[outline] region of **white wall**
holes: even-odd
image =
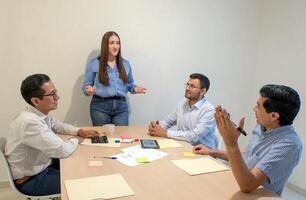
[[[306,145],[305,125],[306,115],[306,107],[305,109],[306,97],[305,79],[306,71],[306,21],[306,1],[293,0],[274,0],[266,1],[262,0],[258,2],[258,52],[256,79],[255,88],[259,88],[263,85],[269,83],[285,84],[294,88],[299,92],[302,104],[300,111],[294,123],[295,128],[305,145]],[[306,191],[305,173],[306,161],[305,150],[302,155],[302,160],[295,170],[289,181],[291,183]]]
[[[130,95],[131,109],[130,124],[140,124],[145,125],[152,120],[164,118],[169,113],[179,99],[183,99],[184,89],[183,84],[187,81],[189,73],[198,72],[206,74],[211,80],[211,89],[208,94],[208,98],[214,103],[224,103],[231,111],[233,117],[238,118],[248,103],[248,98],[241,98],[240,94],[248,93],[250,87],[254,66],[254,40],[253,29],[254,19],[251,1],[240,0],[232,1],[176,1],[167,0],[149,1],[137,0],[129,1],[107,0],[101,1],[71,0],[62,1],[46,0],[42,1],[36,0],[19,1],[1,0],[1,70],[2,74],[1,85],[1,90],[5,98],[1,98],[1,114],[0,129],[1,135],[6,135],[10,119],[25,105],[19,94],[20,81],[27,75],[39,72],[49,74],[57,86],[61,98],[58,110],[52,114],[61,120],[78,125],[90,125],[89,110],[89,98],[84,97],[80,90],[86,63],[93,52],[99,49],[102,35],[109,30],[116,30],[121,37],[123,56],[127,58],[132,65],[134,77],[137,84],[147,87],[147,95]],[[244,87],[236,87],[243,83]],[[4,177],[1,173],[0,179]]]
[[[83,79],[85,66],[89,58],[99,50],[102,35],[107,31],[114,30],[118,32],[122,41],[122,53],[131,63],[135,80],[137,84],[147,87],[147,95],[130,95],[131,110],[130,123],[145,125],[152,120],[164,118],[169,113],[179,99],[183,98],[184,89],[183,85],[188,79],[189,73],[198,72],[206,74],[211,79],[211,88],[207,96],[215,104],[221,104],[228,108],[234,121],[238,121],[241,115],[247,116],[246,125],[246,131],[255,125],[254,118],[250,113],[261,83],[271,79],[262,77],[261,81],[255,81],[256,73],[260,74],[261,67],[265,60],[261,53],[266,49],[262,29],[264,21],[261,15],[261,6],[265,2],[250,0],[194,0],[190,1],[178,0],[158,0],[154,1],[144,0],[90,0],[68,0],[64,1],[54,0],[0,0],[0,53],[1,87],[2,97],[0,101],[1,108],[0,135],[6,136],[10,119],[25,105],[19,93],[20,81],[31,73],[45,73],[50,75],[57,87],[61,98],[58,110],[51,113],[60,120],[77,125],[90,125],[89,110],[90,98],[84,97],[80,89]],[[242,137],[240,146],[245,147],[248,137]],[[6,178],[1,172],[0,180]],[[266,9],[265,16],[270,13]],[[261,28],[258,33],[257,24]],[[270,5],[277,4],[275,0]],[[294,81],[294,77],[288,79]]]

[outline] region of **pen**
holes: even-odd
[[[237,130],[245,136],[247,136],[247,134],[242,128],[237,126],[235,123],[230,120],[233,125],[237,128]],[[230,116],[230,114],[228,113],[229,118]]]
[[[231,121],[232,124],[236,127],[239,132],[240,132],[245,136],[247,136],[247,134],[242,128],[237,126],[234,122]]]
[[[113,157],[103,156],[93,156],[93,158],[99,158],[112,159],[117,159],[117,157]]]
[[[104,157],[102,158],[109,159],[117,159],[117,157]]]

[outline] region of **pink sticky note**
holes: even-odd
[[[103,166],[103,162],[101,161],[89,161],[89,162],[88,166],[91,167],[99,167]]]
[[[123,134],[119,136],[121,137],[119,138],[124,139],[131,139],[133,137],[129,134]]]

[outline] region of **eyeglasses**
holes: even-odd
[[[189,88],[188,87],[191,89],[194,89],[199,88],[200,90],[200,87],[198,87],[192,84],[186,83],[184,84],[185,88]]]
[[[54,97],[52,98],[58,97],[57,90],[53,90],[55,91],[50,92],[52,93],[46,94],[41,95],[41,97],[48,96],[52,97],[50,96]]]

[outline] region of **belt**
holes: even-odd
[[[16,185],[20,185],[27,181],[30,177],[31,176],[25,176],[25,177],[18,179],[14,180],[14,181]]]
[[[117,96],[105,97],[101,97],[96,95],[92,96],[97,99],[106,100],[121,100],[125,101],[126,99],[126,97],[121,96]]]

